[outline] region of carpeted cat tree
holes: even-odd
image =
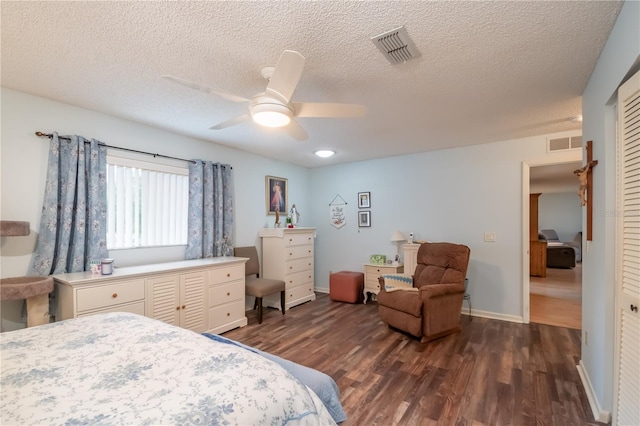
[[[46,277],[32,276],[24,276],[20,277],[4,278],[0,279],[0,300],[17,300],[26,299],[27,311],[27,327],[35,326],[45,324],[49,322],[49,294],[54,288],[53,280],[51,276]],[[17,236],[27,236],[30,232],[29,222],[13,221],[8,221],[2,220],[0,223],[0,237]]]

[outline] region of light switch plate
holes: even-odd
[[[484,235],[484,241],[487,242],[495,242],[496,240],[496,233],[494,232],[485,232]]]

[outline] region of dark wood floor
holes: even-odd
[[[580,356],[580,330],[536,324],[526,325],[482,318],[461,317],[463,331],[429,343],[424,343],[388,328],[379,320],[376,303],[354,305],[330,301],[327,294],[318,294],[318,299],[291,309],[283,316],[276,309],[266,309],[263,324],[258,325],[254,312],[248,312],[249,326],[227,332],[225,336],[319,370],[331,376],[339,386],[343,405],[349,418],[343,425],[596,425],[576,369]]]

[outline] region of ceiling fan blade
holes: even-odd
[[[250,121],[251,119],[250,115],[246,114],[239,116],[223,122],[209,128],[212,130],[219,130],[235,125],[239,124],[243,122]]]
[[[161,77],[171,81],[191,88],[197,90],[207,93],[213,94],[234,102],[247,102],[250,100],[245,98],[224,92],[218,91],[214,89],[204,86],[179,78],[167,75]]]
[[[275,94],[283,98],[285,102],[289,101],[300,79],[304,65],[305,59],[300,53],[293,51],[285,50],[280,57],[276,65],[265,92],[271,94]]]
[[[289,124],[283,128],[290,136],[299,141],[307,140],[308,135],[304,128],[295,120],[291,120]]]
[[[294,116],[299,117],[360,117],[366,115],[366,106],[354,104],[330,103],[322,103],[294,102]]]

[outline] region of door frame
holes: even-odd
[[[530,168],[532,167],[564,164],[579,161],[583,162],[583,150],[574,149],[562,152],[554,153],[542,158],[522,161],[522,269],[522,322],[526,324],[530,324],[530,246],[529,242],[530,232],[529,226],[530,218],[529,210],[530,206],[529,198],[530,192]]]

